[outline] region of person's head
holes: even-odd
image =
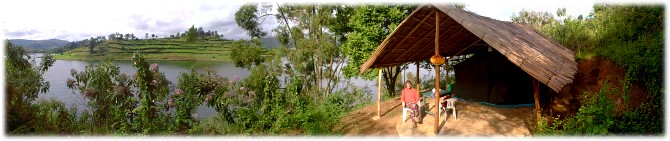
[[[412,86],[412,85],[411,81],[407,80],[405,83],[405,87],[407,88],[411,88]]]

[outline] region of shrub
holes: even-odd
[[[538,134],[543,135],[559,135],[563,134],[572,135],[605,135],[610,134],[609,130],[615,122],[614,115],[614,102],[606,96],[610,94],[617,93],[616,89],[612,89],[609,83],[606,80],[598,94],[591,96],[588,92],[584,94],[584,105],[580,107],[576,115],[571,117],[567,117],[564,122],[559,119],[557,117],[552,125],[548,125],[545,121],[541,121],[538,125]]]
[[[34,132],[34,127],[39,124],[34,123],[35,120],[39,121],[40,119],[35,114],[40,108],[33,105],[34,100],[37,98],[39,93],[44,93],[48,91],[50,85],[49,82],[44,80],[43,76],[49,68],[55,62],[49,54],[45,54],[42,59],[41,64],[38,66],[35,59],[25,54],[23,47],[14,45],[6,39],[4,47],[6,51],[4,59],[6,71],[6,80],[11,80],[6,82],[5,108],[7,112],[6,122],[7,126],[7,133],[15,133],[20,134]]]

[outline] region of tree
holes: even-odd
[[[576,18],[566,15],[565,9],[561,8],[556,11],[556,18],[547,12],[522,11],[512,17],[514,22],[529,24],[545,35],[553,39],[567,48],[575,51],[575,59],[588,59],[592,56],[599,56],[614,62],[626,70],[626,78],[620,82],[623,86],[621,93],[616,89],[610,90],[606,81],[603,85],[599,96],[597,91],[595,97],[587,97],[585,101],[581,106],[575,116],[564,117],[567,119],[557,125],[551,125],[551,127],[564,127],[560,129],[552,129],[548,131],[563,134],[574,134],[578,135],[589,134],[663,134],[663,103],[664,92],[661,81],[663,77],[662,73],[664,37],[663,16],[664,6],[652,5],[621,5],[595,4],[589,16],[584,17],[580,15]],[[627,102],[631,92],[630,86],[633,82],[645,84],[649,93],[643,97],[647,97],[648,101],[642,100],[640,106],[632,106]],[[624,103],[615,105],[626,107],[616,115],[612,110],[614,100],[610,99],[605,94],[620,93]],[[615,127],[611,123],[617,123]]]
[[[50,83],[43,78],[43,76],[55,61],[52,58],[50,54],[44,54],[40,67],[34,63],[34,60],[28,60],[32,58],[24,53],[23,47],[14,45],[9,40],[5,40],[5,69],[6,80],[12,80],[10,81],[6,81],[5,93],[5,108],[7,116],[6,122],[7,126],[7,133],[10,133],[21,126],[32,126],[25,124],[33,120],[41,120],[39,119],[33,119],[35,112],[33,112],[32,104],[37,97],[39,93],[46,93],[49,89]]]
[[[260,18],[256,15],[258,11],[257,8],[257,4],[244,4],[235,14],[235,20],[237,24],[237,25],[246,30],[248,35],[253,38],[257,38],[260,39],[260,37],[267,35],[267,33],[263,31],[258,20]]]
[[[514,13],[511,17],[512,22],[519,23],[525,23],[536,29],[540,29],[543,26],[547,25],[552,24],[555,20],[553,15],[547,12],[544,12],[528,11],[524,9],[518,13]]]
[[[259,42],[258,39],[254,39],[251,41],[246,41],[244,40],[236,41],[232,44],[231,49],[230,56],[234,63],[236,67],[239,67],[248,69],[248,70],[252,68],[252,65],[258,66],[262,63],[264,58],[261,57],[262,49],[256,42]]]
[[[145,33],[145,39],[148,39],[149,37],[148,33]]]
[[[359,74],[359,68],[369,57],[376,48],[397,26],[411,11],[415,9],[416,5],[360,5],[355,8],[351,17],[349,24],[353,30],[350,34],[347,35],[347,41],[343,47],[343,51],[348,57],[348,63],[342,70],[345,77],[349,78],[354,77],[361,77],[369,79],[375,76],[374,70],[369,71],[362,75]],[[396,66],[382,69],[385,82],[385,87],[391,96],[395,94],[395,83],[397,77],[405,67],[403,66]]]
[[[195,34],[196,30],[193,24],[191,28],[189,28],[189,29],[186,36],[186,40],[187,42],[191,42],[195,41]]]
[[[95,38],[91,37],[89,41],[88,40],[89,53],[92,55],[94,52],[94,48],[96,44],[97,46],[97,42]]]

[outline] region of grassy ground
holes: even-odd
[[[196,41],[191,43],[186,42],[182,39],[154,39],[138,40],[120,41],[116,40],[112,41],[105,41],[95,46],[93,54],[90,54],[88,48],[84,47],[77,48],[60,54],[54,55],[54,59],[71,60],[105,60],[110,58],[116,60],[130,60],[133,53],[140,53],[146,56],[148,60],[168,60],[172,61],[177,60],[215,61],[230,61],[229,53],[231,49],[226,45],[232,42],[218,39],[208,38],[208,39]]]

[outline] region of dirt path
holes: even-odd
[[[340,119],[340,125],[336,126],[334,130],[343,132],[348,136],[390,136],[397,136],[398,134],[396,131],[396,122],[400,122],[401,116],[402,116],[401,111],[400,98],[384,101],[383,101],[381,105],[382,109],[382,117],[378,120],[371,119],[377,115],[377,107],[376,103],[374,104],[352,112]]]
[[[457,114],[457,119],[448,114],[446,123],[443,116],[441,118],[439,128],[440,130],[438,136],[530,136],[532,129],[529,127],[535,127],[534,114],[531,107],[513,108],[499,108],[488,106],[473,102],[461,100],[456,102]],[[334,129],[337,131],[341,131],[347,136],[435,136],[434,131],[434,116],[430,115],[424,115],[423,123],[419,124],[417,128],[412,128],[410,119],[403,124],[401,120],[402,115],[399,98],[382,102],[382,117],[378,120],[371,119],[376,116],[376,104],[354,111],[340,120],[341,124]],[[432,99],[428,99],[429,102],[428,107],[432,107]],[[435,112],[435,108],[430,108],[431,112]]]

